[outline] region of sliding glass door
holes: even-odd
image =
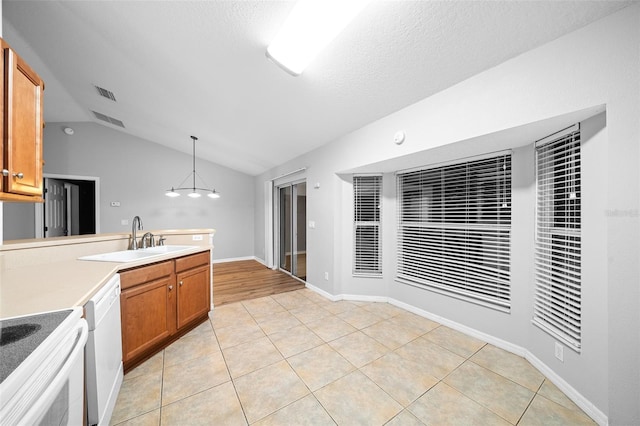
[[[296,183],[279,186],[279,239],[278,243],[279,249],[279,267],[302,280],[306,280],[306,182],[300,182]]]

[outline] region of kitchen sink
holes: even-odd
[[[198,247],[199,246],[177,245],[166,245],[134,250],[126,250],[106,253],[80,257],[78,260],[98,261],[109,262],[128,262],[138,260],[145,259],[170,253],[174,253]]]
[[[199,246],[181,245],[165,245],[163,246],[158,246],[137,250],[142,251],[150,253],[157,253],[161,254],[170,253],[178,251],[188,250],[189,249],[196,248]]]

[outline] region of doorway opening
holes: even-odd
[[[44,175],[44,203],[36,205],[35,226],[36,238],[46,238],[62,236],[95,234],[99,232],[99,178],[93,177],[54,175]]]
[[[293,276],[306,282],[306,182],[302,181],[279,186],[277,194],[278,194],[278,230],[277,234],[278,238],[277,244],[278,248],[278,265],[280,269],[287,272]]]

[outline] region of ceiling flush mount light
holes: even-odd
[[[295,76],[300,75],[306,67],[357,15],[371,0],[299,0],[296,4],[271,44],[267,47],[267,56],[286,71]]]
[[[180,191],[187,192],[187,196],[193,198],[198,198],[205,194],[210,198],[220,198],[220,194],[214,189],[208,189],[196,187],[196,175],[204,183],[203,179],[197,174],[196,169],[195,143],[198,138],[194,136],[191,136],[193,144],[193,171],[180,183],[179,187],[173,187],[166,191],[165,195],[169,197],[180,197]],[[192,177],[192,187],[183,187],[182,185],[187,181],[189,177]]]

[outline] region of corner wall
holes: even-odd
[[[307,167],[305,174],[311,189],[317,181],[322,187],[308,190],[308,219],[316,222],[316,229],[308,229],[308,283],[332,294],[392,295],[399,301],[413,305],[433,306],[429,292],[418,293],[394,284],[394,261],[385,258],[385,279],[380,281],[355,282],[349,273],[352,255],[343,243],[350,232],[348,184],[336,173],[377,163],[381,173],[390,159],[427,152],[457,142],[540,122],[599,105],[606,105],[606,130],[596,132],[600,151],[586,154],[594,156],[596,169],[589,177],[599,190],[599,197],[592,201],[584,217],[598,228],[583,241],[592,275],[587,281],[588,296],[584,306],[589,337],[581,355],[568,355],[562,365],[555,364],[551,338],[529,325],[530,316],[523,306],[531,303],[531,287],[519,293],[521,309],[510,316],[492,314],[467,303],[459,314],[460,305],[450,301],[440,311],[444,318],[455,318],[464,325],[524,347],[533,353],[594,406],[592,413],[601,413],[610,424],[640,424],[640,313],[639,223],[640,162],[640,5],[636,4],[619,12],[504,63],[371,124],[257,177],[254,182],[256,207],[264,205],[263,190],[264,181],[300,167]],[[256,211],[254,252],[257,257],[264,257],[264,211]],[[530,286],[533,271],[531,266],[518,269],[513,285]],[[527,248],[531,246],[533,229],[520,225],[513,231]],[[522,188],[523,209],[517,221],[523,223],[531,222],[533,211],[525,206],[528,188]],[[408,135],[405,144],[398,146],[392,142],[393,134],[401,129]],[[330,281],[323,280],[324,271],[330,271]],[[527,167],[527,153],[520,165]],[[527,186],[527,177],[522,177],[522,185]]]
[[[145,230],[211,228],[216,229],[213,257],[219,259],[251,256],[253,249],[254,197],[253,190],[253,177],[197,158],[197,172],[209,185],[213,185],[222,194],[221,198],[213,200],[207,197],[195,199],[184,196],[173,199],[164,196],[165,191],[172,186],[178,186],[192,169],[192,155],[176,151],[98,124],[84,123],[47,123],[44,134],[44,174],[51,174],[100,177],[100,229],[101,233],[130,232],[132,217],[141,216]],[[33,212],[33,204],[5,204],[5,220],[20,218],[21,214],[9,214],[8,209]],[[72,136],[66,135],[61,129],[68,126],[74,128],[75,132]],[[25,215],[27,226],[33,228],[33,215]],[[111,201],[120,201],[120,207],[111,207]],[[20,227],[20,224],[4,223],[5,227]],[[127,225],[120,225],[123,219],[129,220]]]

